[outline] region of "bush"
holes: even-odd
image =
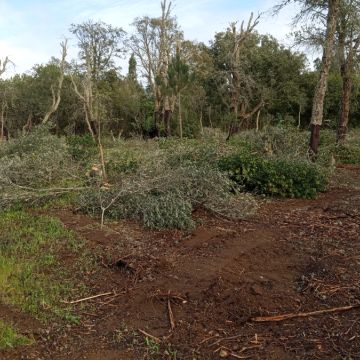
[[[95,142],[90,134],[86,134],[81,136],[75,135],[67,137],[68,151],[74,160],[82,162],[87,162],[93,158],[97,154],[97,150]]]
[[[352,165],[360,164],[360,146],[350,146],[346,145],[344,146],[340,146],[336,148],[336,157],[338,161],[344,164],[354,164]]]
[[[253,130],[243,132],[231,138],[229,142],[230,146],[247,151],[255,152],[261,154],[285,156],[300,156],[305,157],[308,145],[309,136],[308,132],[298,130],[297,128],[291,127],[283,127],[280,126],[276,127],[269,127],[255,133]]]
[[[257,155],[246,153],[242,153],[222,158],[219,163],[220,170],[227,172],[230,178],[238,184],[245,187],[248,191],[254,191],[261,194],[272,195],[283,197],[310,198],[315,197],[316,193],[326,189],[327,181],[327,176],[321,168],[314,164],[301,160],[290,160],[282,158],[263,158]]]

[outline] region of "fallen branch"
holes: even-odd
[[[138,331],[147,337],[152,339],[153,340],[158,343],[162,342],[161,341],[159,338],[152,335],[144,331],[145,330],[138,329]]]
[[[356,305],[347,306],[334,308],[315,311],[303,313],[292,313],[274,316],[263,317],[259,317],[251,318],[251,321],[256,322],[276,322],[297,318],[301,318],[331,313],[348,311],[353,309],[360,308],[360,304],[356,304]]]
[[[74,304],[87,301],[93,299],[97,298],[111,295],[115,295],[115,293],[113,292],[106,292],[108,293],[104,293],[88,297],[72,301],[68,302],[67,301],[63,301],[63,303],[70,304]]]
[[[167,303],[169,318],[171,329],[172,332],[175,328],[175,320],[173,312],[171,307],[170,290],[168,294],[169,297]]]

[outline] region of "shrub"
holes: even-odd
[[[96,145],[93,139],[90,134],[86,134],[81,136],[75,135],[67,137],[68,151],[74,160],[82,162],[87,162],[97,154],[97,150]]]
[[[352,164],[357,165],[355,164],[360,164],[360,146],[350,146],[346,145],[344,146],[340,146],[336,148],[336,157],[338,161],[344,164]]]
[[[239,134],[238,134],[229,141],[229,145],[238,149],[242,149],[246,151],[256,152],[260,154],[263,153],[270,155],[293,156],[301,156],[305,157],[309,135],[307,131],[301,131],[293,127],[284,127],[279,126],[275,127],[268,127],[259,132],[249,131],[245,131]]]
[[[263,158],[257,155],[246,153],[242,153],[222,158],[219,163],[219,166],[222,171],[226,171],[231,179],[248,190],[267,195],[274,195],[284,197],[311,198],[315,197],[316,193],[325,190],[327,183],[327,177],[324,171],[316,165],[302,160],[290,160],[283,158]]]

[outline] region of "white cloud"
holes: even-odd
[[[58,56],[60,40],[65,36],[69,37],[68,28],[71,23],[78,23],[90,18],[104,21],[123,28],[127,31],[131,31],[131,24],[135,17],[146,15],[153,16],[158,16],[160,12],[160,0],[101,0],[66,0],[44,1],[40,0],[28,2],[24,1],[22,6],[15,7],[15,2],[9,0],[0,0],[0,58],[9,55],[17,65],[15,71],[24,72],[30,69],[34,64],[47,62],[51,56]],[[265,11],[272,7],[278,0],[262,0],[254,2],[258,5],[253,9],[248,1],[235,2],[224,0],[176,0],[174,4],[174,11],[187,39],[202,41],[206,43],[213,38],[215,32],[223,31],[231,21],[249,19],[251,9],[255,13]],[[294,9],[290,7],[282,11],[278,17],[274,18],[268,15],[264,15],[258,27],[258,31],[262,33],[270,33],[282,41],[286,40],[286,35],[290,30],[291,19],[294,13]],[[73,47],[70,52],[74,57],[77,53]]]

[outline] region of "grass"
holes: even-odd
[[[28,345],[32,343],[32,340],[24,336],[17,333],[15,329],[11,326],[0,320],[0,349],[9,348],[10,348],[23,345]]]
[[[0,234],[0,298],[2,302],[16,307],[45,322],[57,317],[72,322],[77,322],[77,318],[73,315],[71,307],[62,306],[61,300],[68,296],[74,288],[70,281],[70,272],[66,269],[62,268],[58,259],[58,255],[64,247],[70,251],[80,250],[75,246],[76,240],[72,232],[64,228],[59,220],[46,216],[40,216],[32,215],[22,210],[13,210],[0,213],[0,229],[7,229]]]

